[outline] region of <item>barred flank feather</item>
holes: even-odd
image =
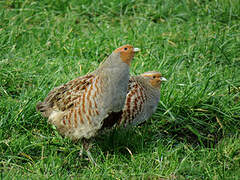
[[[160,97],[161,73],[157,72],[147,72],[139,76],[134,76],[130,78],[128,86],[128,91],[122,115],[115,118],[118,118],[118,125],[128,126],[129,125],[137,125],[143,122],[149,118],[151,117],[151,116],[155,111],[157,107]]]

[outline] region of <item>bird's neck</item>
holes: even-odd
[[[129,65],[122,61],[120,57],[120,54],[118,53],[113,52],[100,66],[100,69],[107,68],[124,68],[128,67],[129,69]]]

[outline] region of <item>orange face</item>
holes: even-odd
[[[131,45],[125,45],[121,47],[120,47],[113,52],[117,52],[116,53],[120,52],[120,57],[122,60],[124,62],[129,65],[130,65],[132,59],[133,59],[135,52],[139,51],[139,49],[137,48],[135,48]]]
[[[152,71],[153,72],[147,72],[142,74],[141,76],[149,78],[149,81],[150,83],[153,87],[160,88],[161,84],[162,81],[166,81],[166,80],[164,77],[163,78],[161,73]]]

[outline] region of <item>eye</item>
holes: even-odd
[[[154,79],[157,77],[154,75],[153,78]]]
[[[126,46],[124,49],[125,51],[129,49],[127,48]]]

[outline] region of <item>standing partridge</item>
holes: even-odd
[[[132,76],[129,81],[128,87],[128,91],[123,110],[115,116],[111,117],[112,119],[116,119],[118,126],[122,125],[126,127],[126,126],[131,125],[136,125],[140,124],[146,120],[151,117],[152,114],[156,111],[160,98],[160,91],[161,83],[162,81],[166,81],[166,78],[162,77],[161,73],[153,71],[149,71],[151,72],[146,72],[138,76]],[[110,119],[110,117],[107,118]]]
[[[54,124],[61,135],[68,137],[73,140],[84,139],[88,139],[96,135],[96,134],[101,127],[107,117],[112,113],[118,112],[122,110],[126,97],[129,78],[129,68],[135,52],[140,50],[130,45],[124,45],[114,51],[98,69],[84,76],[79,77],[61,86],[54,88],[48,95],[43,102],[39,102],[36,107],[37,111],[40,111],[43,116],[48,118],[49,123]]]

